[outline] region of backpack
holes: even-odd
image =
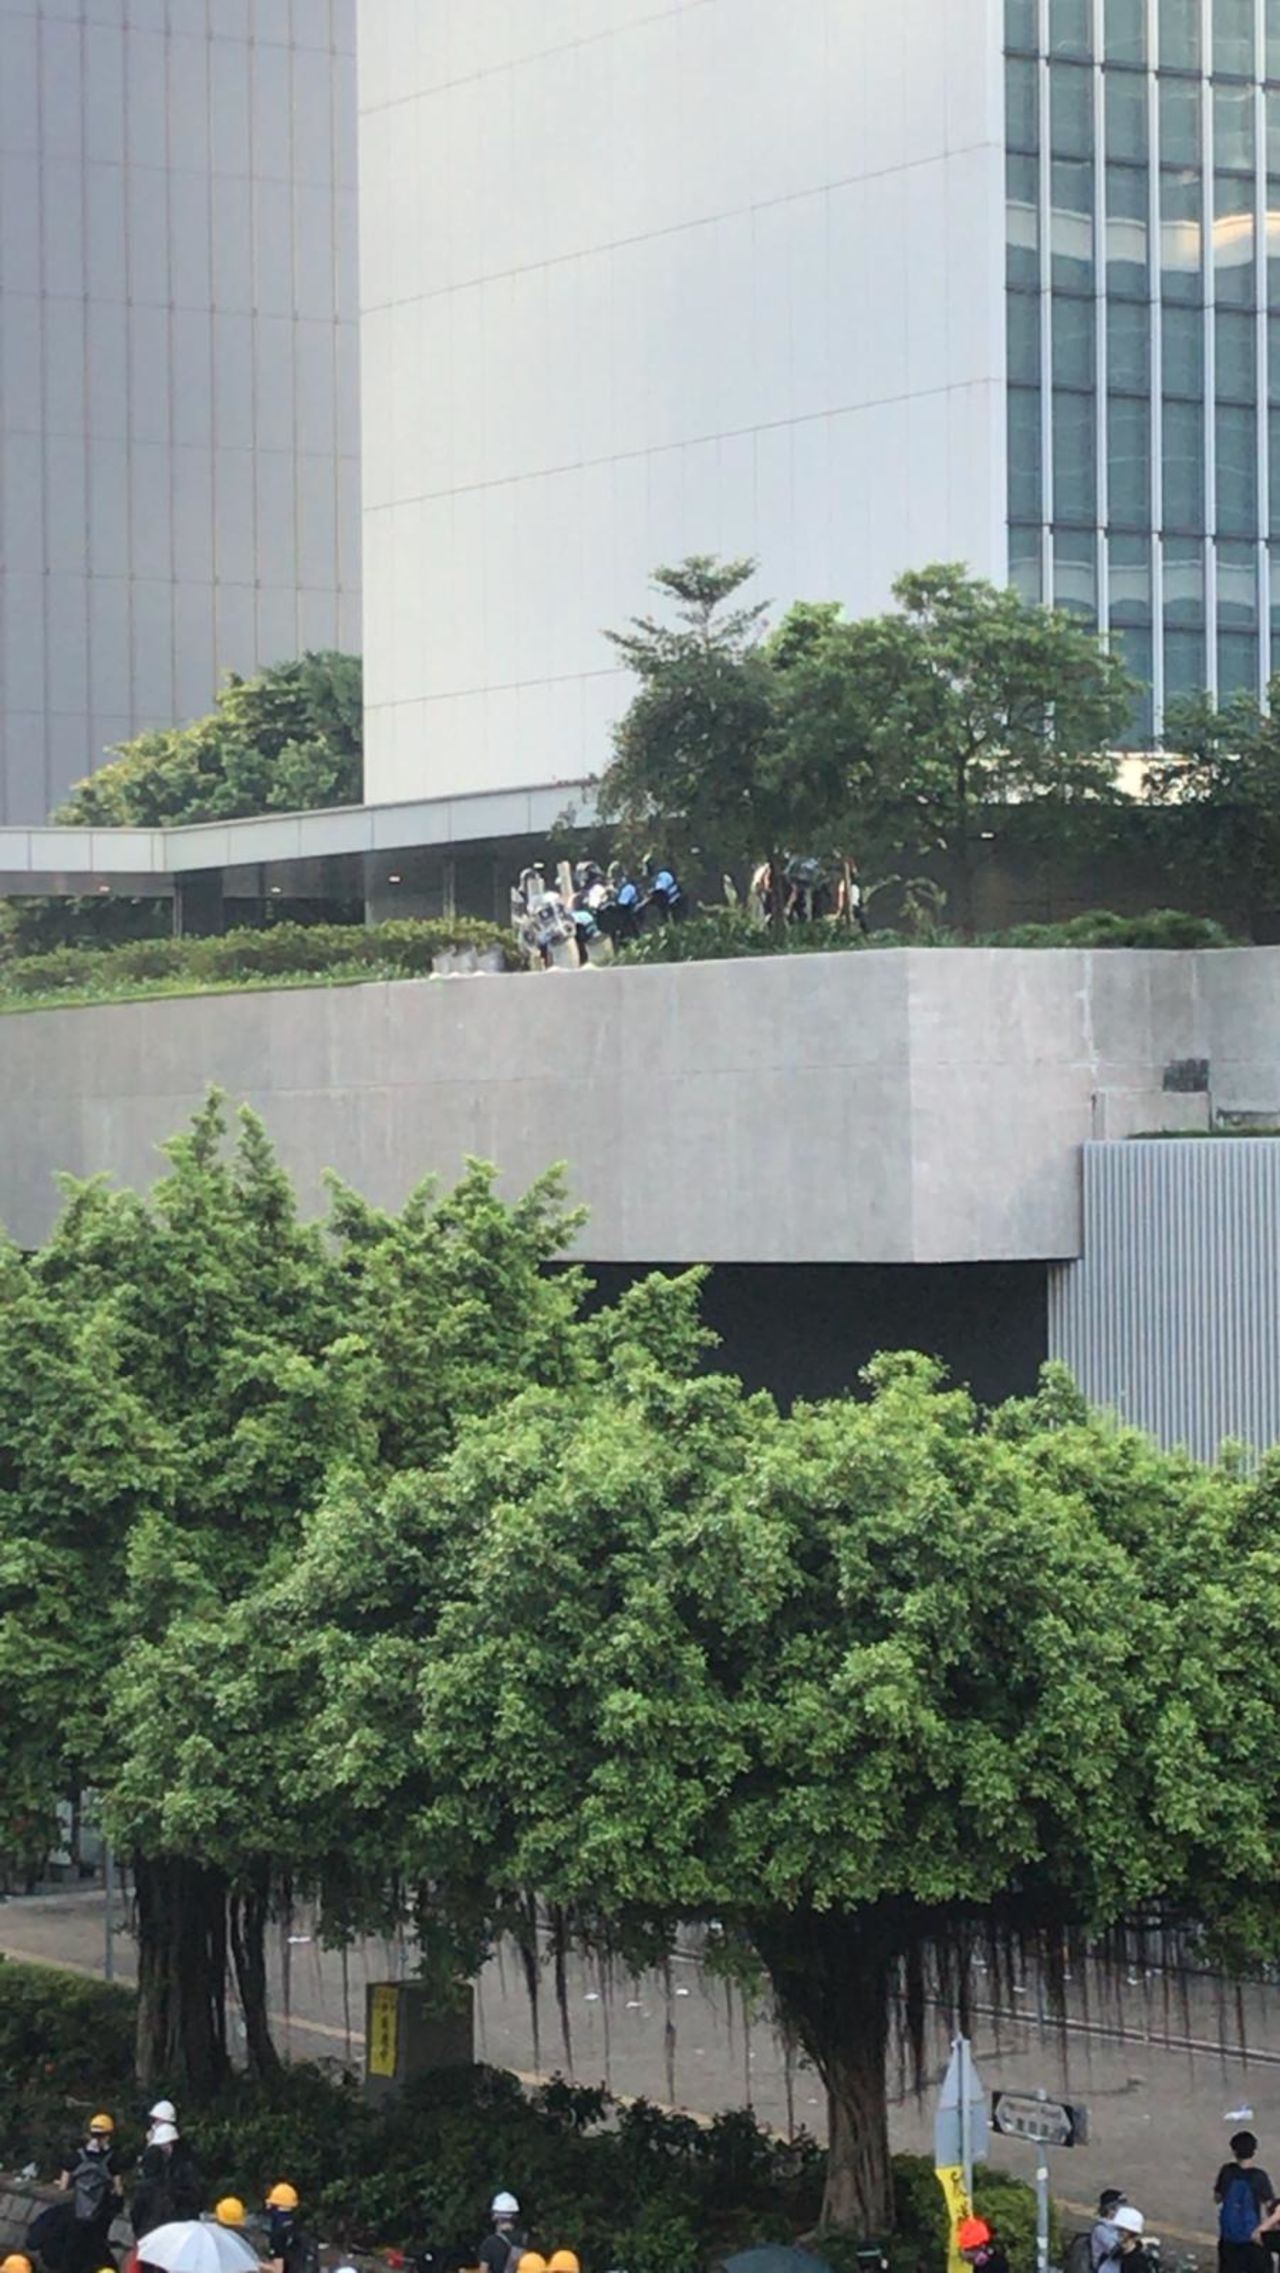
[[[1220,2208],[1220,2235],[1222,2240],[1236,2244],[1249,2244],[1260,2222],[1261,2212],[1256,2193],[1248,2173],[1241,2171],[1232,2177]]]
[[[73,2214],[76,2224],[95,2225],[109,2222],[113,2186],[108,2157],[85,2152],[76,2167],[72,2182]]]
[[[318,2245],[310,2234],[301,2229],[295,2229],[284,2249],[283,2258],[285,2273],[320,2273],[320,2257]]]
[[[513,2239],[510,2244],[504,2269],[504,2273],[517,2273],[520,2261],[527,2249],[527,2243],[521,2240]]]
[[[1071,2241],[1065,2257],[1064,2273],[1093,2273],[1091,2233],[1087,2230],[1075,2234]]]

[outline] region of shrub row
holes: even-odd
[[[936,930],[920,938],[888,931],[873,932],[869,938],[832,921],[788,926],[779,932],[759,924],[740,908],[706,913],[648,932],[622,952],[623,963],[650,965],[773,955],[868,950],[895,946],[958,947],[967,944],[954,934]],[[1167,908],[1132,917],[1097,910],[1056,924],[1027,924],[981,936],[971,944],[990,947],[1055,948],[1219,948],[1235,944],[1230,934],[1214,920]]]
[[[107,948],[68,946],[0,962],[0,993],[26,998],[66,991],[109,994],[153,982],[189,980],[195,985],[310,974],[367,972],[371,975],[429,975],[436,956],[453,951],[499,952],[505,966],[515,967],[514,942],[495,925],[464,918],[438,921],[393,921],[374,926],[306,925],[284,922],[261,929],[235,930],[217,937],[139,940]]]

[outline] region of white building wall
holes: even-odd
[[[368,795],[374,800],[575,780],[599,767],[627,688],[600,633],[643,606],[651,567],[693,550],[759,555],[763,593],[880,606],[901,567],[955,557],[1002,578],[1005,568],[1002,11],[995,0],[393,0],[360,0],[360,80]]]
[[[359,646],[359,444],[355,182],[355,0],[0,0],[0,822],[35,822],[123,736],[205,711],[222,677],[317,646]]]

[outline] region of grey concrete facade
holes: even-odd
[[[1210,1111],[1265,1110],[1280,1099],[1280,949],[1189,953],[907,950],[519,978],[477,978],[162,1001],[0,1018],[0,1219],[24,1246],[43,1240],[56,1213],[55,1170],[145,1184],[159,1171],[158,1145],[185,1122],[212,1081],[259,1107],[310,1208],[328,1166],[388,1205],[430,1171],[450,1179],[469,1153],[498,1161],[511,1191],[560,1159],[592,1217],[580,1250],[597,1261],[939,1263],[1072,1258],[1081,1252],[1080,1150],[1089,1140],[1207,1125]]]
[[[357,314],[355,0],[4,0],[0,8],[0,823],[38,823],[120,738],[206,712],[222,676],[318,647],[359,645],[359,430]]]

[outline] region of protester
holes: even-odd
[[[203,2182],[194,2154],[179,2132],[174,2117],[158,2114],[158,2108],[171,2107],[171,2102],[160,2102],[154,2110],[129,2211],[137,2240],[166,2222],[198,2218],[203,2206]]]
[[[1120,2254],[1121,2230],[1115,2222],[1115,2211],[1127,2201],[1125,2195],[1119,2189],[1105,2189],[1099,2196],[1097,2217],[1088,2237],[1090,2273],[1100,2273],[1100,2269]]]
[[[114,2121],[108,2113],[97,2113],[89,2123],[87,2137],[68,2151],[57,2183],[70,2197],[70,2212],[61,2259],[62,2273],[98,2273],[111,2257],[110,2230],[121,2204],[122,2186],[113,2155]]]
[[[958,2253],[980,2273],[1010,2273],[1008,2257],[998,2243],[993,2228],[987,2220],[976,2216],[971,2216],[960,2221],[956,2237]]]
[[[513,2193],[501,2190],[493,2196],[490,2213],[494,2228],[481,2245],[477,2254],[479,2266],[487,2273],[518,2273],[521,2258],[526,2246],[526,2236],[518,2229],[519,2203]]]
[[[581,2273],[579,2257],[572,2251],[565,2249],[557,2249],[548,2261],[548,2273]]]
[[[35,2273],[31,2258],[22,2252],[10,2252],[0,2263],[0,2273]]]
[[[267,2264],[270,2273],[319,2273],[319,2246],[301,2222],[299,2195],[291,2182],[281,2181],[272,2186],[265,2198],[268,2220]]]
[[[217,2202],[213,2213],[214,2221],[224,2226],[235,2229],[243,2228],[246,2223],[246,2212],[244,2202],[235,2196],[225,2196]]]
[[[1275,2209],[1276,2198],[1269,2176],[1256,2162],[1258,2142],[1252,2131],[1243,2130],[1234,2134],[1229,2143],[1234,2160],[1221,2166],[1214,2183],[1214,2198],[1219,2206],[1219,2236],[1218,2253],[1220,2273],[1265,2273],[1268,2254],[1259,2236],[1271,2228],[1269,2216]]]

